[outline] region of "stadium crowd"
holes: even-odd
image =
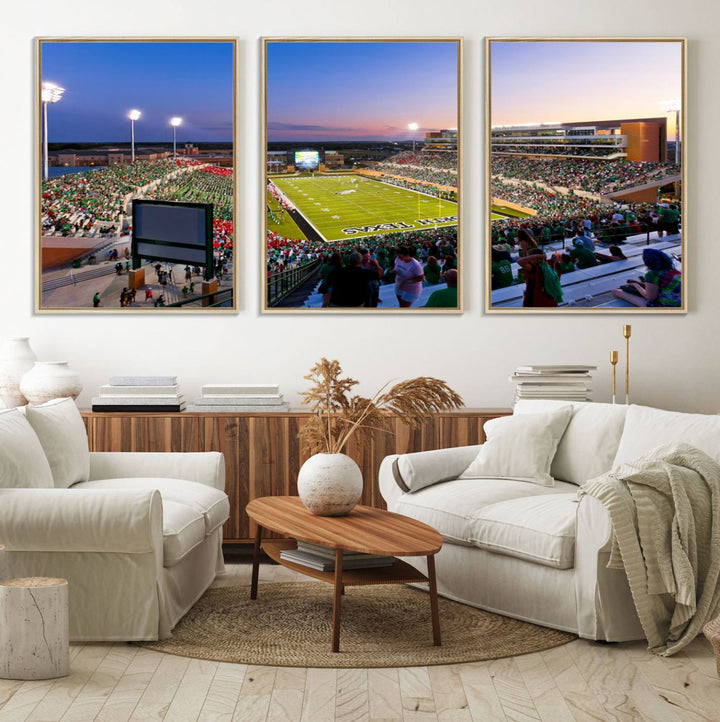
[[[601,243],[608,245],[622,243],[630,236],[645,233],[655,232],[659,235],[675,235],[679,233],[681,224],[681,210],[676,204],[654,204],[600,205],[586,199],[578,198],[576,203],[559,200],[549,193],[547,198],[536,199],[535,206],[545,208],[538,215],[521,218],[509,218],[493,219],[491,225],[491,243],[513,242],[522,228],[529,229],[540,246],[575,237],[579,231],[589,231]]]
[[[162,180],[148,197],[159,200],[209,203],[213,203],[213,215],[215,219],[232,220],[233,216],[233,169],[214,166],[204,166],[176,176]]]
[[[417,284],[421,286],[423,281],[411,281],[397,275],[406,269],[420,268],[424,281],[431,285],[447,279],[447,272],[457,268],[457,228],[445,227],[402,234],[398,233],[372,236],[345,242],[318,242],[285,238],[270,232],[267,244],[267,271],[268,277],[288,269],[299,268],[309,263],[319,263],[319,273],[322,280],[319,290],[323,295],[323,306],[377,306],[379,285],[384,284],[395,284],[397,289],[405,283],[410,284],[403,292],[404,297],[398,299],[401,307],[413,306],[412,296],[419,294]],[[358,303],[354,302],[366,292],[369,296]],[[363,276],[356,268],[373,271]],[[449,287],[456,289],[450,276]],[[358,267],[358,254],[363,258]]]
[[[491,289],[496,290],[516,284],[525,284],[523,307],[556,307],[564,300],[560,278],[579,269],[585,269],[628,259],[618,245],[611,245],[606,249],[598,249],[599,237],[595,236],[587,219],[588,224],[575,229],[571,249],[548,253],[541,248],[530,225],[521,226],[512,239],[497,238],[491,249]],[[642,257],[648,271],[637,279],[630,279],[618,289],[612,291],[612,296],[638,306],[679,307],[682,302],[682,275],[671,256],[659,249],[645,248]],[[677,223],[676,208],[672,205],[661,210],[659,228],[669,231]],[[518,263],[517,279],[513,277],[512,263]],[[629,216],[625,222],[631,222]]]
[[[539,145],[535,143],[525,145],[513,144],[494,143],[491,147],[492,154],[498,153],[513,156],[521,156],[526,157],[531,153],[535,159],[540,155],[578,156],[599,158],[618,154],[622,150],[615,146],[588,144],[583,146]]]
[[[232,248],[233,212],[233,169],[206,165],[194,159],[165,159],[159,161],[137,162],[133,165],[122,165],[63,176],[42,182],[42,227],[44,235],[60,235],[64,236],[89,235],[97,222],[111,224],[114,232],[123,220],[126,198],[149,184],[155,187],[138,197],[161,200],[213,203],[213,220],[214,248],[219,251]],[[189,166],[200,166],[178,174],[173,172]]]
[[[670,163],[623,161],[597,161],[582,159],[545,159],[524,156],[512,157],[494,154],[491,161],[491,175],[530,181],[541,181],[547,184],[603,195],[627,188],[662,179],[680,173],[679,167]]]
[[[399,175],[406,179],[412,179],[434,184],[456,188],[458,183],[457,170],[458,161],[456,152],[444,151],[423,151],[418,152],[412,151],[405,151],[390,157],[376,166],[377,170],[385,173]],[[398,179],[387,178],[388,183]]]
[[[172,160],[160,160],[111,167],[73,174],[42,181],[42,206],[41,213],[43,233],[67,236],[89,231],[96,221],[117,223],[122,220],[124,200],[127,195],[142,187],[160,179],[176,169]]]

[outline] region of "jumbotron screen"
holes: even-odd
[[[318,151],[295,151],[295,167],[301,169],[314,169],[318,167],[320,160],[320,155]]]

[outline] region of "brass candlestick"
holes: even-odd
[[[619,354],[617,350],[612,350],[610,353],[610,361],[612,365],[612,403],[615,404],[616,402],[616,367],[619,358]]]
[[[626,340],[626,358],[625,381],[625,385],[626,405],[629,404],[629,356],[630,340],[632,329],[631,325],[625,324],[623,327],[623,335]]]

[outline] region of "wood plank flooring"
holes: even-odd
[[[696,722],[720,720],[720,684],[711,647],[702,636],[682,652],[669,660],[648,654],[642,642],[606,646],[581,640],[544,652],[493,661],[433,667],[352,670],[279,668],[211,662],[171,656],[125,644],[80,644],[71,647],[71,675],[57,680],[25,682],[0,680],[0,722],[89,722],[96,720],[107,722],[389,722],[586,722],[604,720],[643,720],[647,722]],[[275,565],[261,565],[259,582],[316,581]],[[214,586],[250,584],[250,564],[232,564]]]

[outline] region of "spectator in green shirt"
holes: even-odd
[[[444,289],[433,291],[424,307],[428,308],[458,308],[458,291],[457,287],[458,277],[458,272],[454,269],[450,269],[444,275],[444,279],[448,286]]]
[[[575,239],[574,244],[574,248],[570,250],[569,255],[572,260],[577,262],[577,267],[580,269],[590,268],[595,266],[599,263],[594,253],[583,245],[578,239]]]
[[[499,250],[503,246],[492,246],[492,252],[491,275],[491,288],[493,290],[510,286],[513,282],[513,277],[511,263],[506,250]]]
[[[424,267],[423,270],[425,276],[425,280],[428,285],[435,285],[440,282],[441,272],[442,270],[438,263],[436,256],[429,256],[427,263]]]

